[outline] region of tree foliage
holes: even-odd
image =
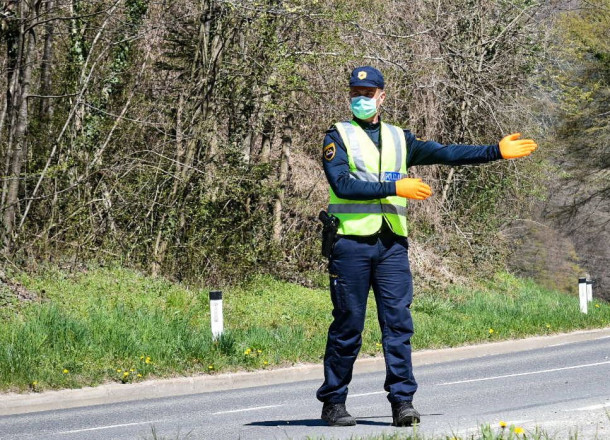
[[[554,140],[558,148],[555,164],[561,172],[552,182],[553,193],[547,215],[555,219],[566,234],[572,238],[584,264],[596,281],[596,289],[607,294],[610,283],[610,274],[607,269],[610,260],[610,122],[610,0],[592,0],[582,3],[581,8],[563,13],[559,18],[554,51],[557,61],[553,70],[557,104]]]
[[[345,83],[351,68],[372,63],[386,74],[388,95],[383,115],[386,120],[413,129],[418,135],[448,143],[492,144],[528,120],[521,96],[537,62],[543,27],[551,6],[527,0],[458,0],[359,3],[352,0],[176,0],[168,3],[143,0],[42,0],[3,2],[1,87],[6,91],[0,122],[0,155],[4,164],[2,199],[4,254],[13,260],[80,259],[110,259],[176,277],[212,281],[238,278],[262,270],[293,278],[324,266],[319,251],[317,212],[327,204],[327,186],[319,163],[323,131],[332,123],[349,117]],[[518,211],[517,183],[531,178],[511,162],[458,170],[436,166],[413,171],[433,184],[437,198],[412,209],[415,236],[433,255],[452,259],[465,267],[499,260],[503,252],[496,235],[503,222]]]

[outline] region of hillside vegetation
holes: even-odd
[[[527,237],[524,218],[545,222],[571,245],[576,235],[560,224],[547,222],[560,207],[585,203],[598,231],[606,225],[608,195],[602,171],[587,180],[585,192],[551,190],[561,200],[548,204],[547,189],[561,171],[576,186],[581,172],[601,164],[607,173],[608,0],[592,0],[580,9],[577,2],[518,0],[454,0],[362,3],[351,0],[178,0],[160,3],[147,0],[49,0],[28,2],[8,1],[0,3],[0,89],[0,158],[4,166],[0,203],[0,242],[4,264],[35,269],[41,261],[76,266],[84,262],[119,264],[175,279],[200,283],[239,282],[256,272],[308,284],[312,273],[323,271],[316,214],[327,205],[327,186],[320,164],[322,134],[333,122],[349,118],[346,81],[351,68],[370,63],[385,72],[388,96],[383,107],[383,119],[410,129],[420,137],[447,143],[492,144],[514,130],[536,139],[541,146],[532,159],[458,168],[432,166],[410,171],[432,185],[436,196],[410,207],[411,232],[419,251],[413,262],[417,274],[443,286],[461,279],[483,279],[510,266],[537,278],[534,261],[515,265],[509,257],[517,230]],[[608,240],[594,240],[594,227],[583,226],[581,235],[602,247],[555,257],[575,264],[548,264],[550,281],[557,272],[573,279],[587,269],[596,277],[598,293],[604,295]],[[575,145],[604,159],[558,163]],[[549,215],[539,220],[540,206],[549,206]],[[554,287],[573,289],[574,283]]]

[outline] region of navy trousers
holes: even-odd
[[[317,399],[323,402],[342,403],[346,401],[354,363],[361,347],[368,293],[373,288],[378,311],[378,319],[382,335],[382,343],[386,366],[386,376],[384,388],[388,393],[388,400],[393,403],[412,400],[417,386],[412,370],[410,338],[413,334],[413,324],[409,307],[413,296],[412,279],[408,258],[408,243],[406,238],[395,235],[385,226],[378,234],[369,237],[341,236],[336,242],[329,262],[330,290],[333,307],[333,321],[329,329],[324,361],[325,381],[317,392]]]

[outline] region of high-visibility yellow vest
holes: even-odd
[[[349,161],[350,177],[356,179],[369,182],[395,181],[407,176],[407,150],[405,136],[401,128],[381,122],[380,145],[379,150],[363,129],[354,121],[335,124],[346,148]],[[406,237],[407,233],[406,210],[407,203],[405,198],[394,196],[389,196],[385,198],[368,200],[352,200],[339,198],[330,187],[330,200],[328,211],[340,220],[338,234],[364,236],[372,235],[380,230],[384,217],[395,234]]]

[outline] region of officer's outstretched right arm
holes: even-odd
[[[333,126],[326,134],[323,145],[323,166],[328,181],[331,187],[337,196],[344,199],[355,200],[366,200],[382,198],[389,196],[396,195],[396,187],[395,182],[367,182],[350,177],[349,162],[347,152],[339,134]]]
[[[396,181],[396,195],[407,198],[415,200],[424,200],[432,195],[432,191],[429,185],[423,182],[421,178],[404,178]]]
[[[414,178],[404,178],[394,182],[368,182],[355,179],[350,176],[348,155],[343,141],[334,127],[328,131],[324,140],[323,159],[324,170],[328,181],[333,190],[338,197],[351,200],[366,200],[382,198],[395,195],[416,200],[424,200],[432,194],[431,188],[420,179]]]

